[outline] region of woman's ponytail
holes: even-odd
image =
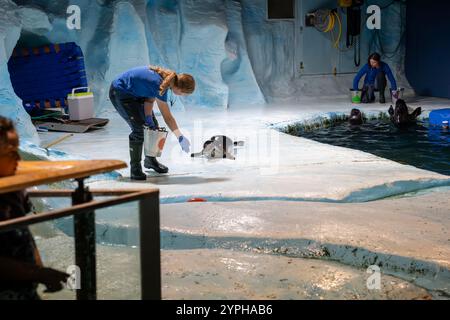
[[[166,69],[156,66],[149,66],[149,69],[154,71],[158,73],[161,77],[162,81],[160,85],[160,90],[159,94],[162,96],[167,90],[169,88],[173,85],[181,90],[186,94],[190,94],[194,92],[195,88],[195,80],[191,75],[182,73],[183,74],[178,74],[170,69]]]
[[[160,95],[162,96],[170,86],[170,85],[174,80],[176,84],[177,76],[178,75],[174,72],[173,72],[168,75],[168,76],[164,78],[160,86]]]
[[[174,80],[175,84],[177,79],[177,74],[173,71],[169,69],[165,69],[157,66],[149,66],[149,69],[154,71],[158,73],[161,77],[162,81],[159,88],[160,89],[159,93],[161,96],[165,93],[172,83]]]

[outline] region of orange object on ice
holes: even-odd
[[[207,200],[202,198],[192,198],[187,201],[188,202],[207,202]]]

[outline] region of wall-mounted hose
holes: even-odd
[[[342,23],[340,18],[337,12],[333,10],[325,9],[318,9],[314,14],[314,27],[318,30],[325,33],[331,32],[332,39],[334,48],[339,49],[339,44],[342,34]],[[338,26],[338,35],[336,41],[333,32],[337,24]]]

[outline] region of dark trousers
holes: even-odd
[[[375,97],[374,92],[379,90],[380,94],[380,95],[384,95],[385,90],[387,83],[386,76],[384,72],[379,72],[377,76],[373,85],[368,84],[363,86],[361,94],[361,102],[364,103],[374,102],[375,101]]]
[[[130,141],[143,143],[144,139],[144,135],[143,126],[145,123],[144,102],[144,98],[137,98],[133,96],[127,94],[115,88],[111,85],[109,92],[109,96],[112,103],[115,108],[121,117],[126,121],[129,126],[131,130],[129,137]],[[158,122],[153,112],[152,114],[153,120],[156,126],[158,127]]]

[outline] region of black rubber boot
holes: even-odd
[[[371,103],[375,101],[374,88],[374,86],[372,85],[368,85],[363,87],[361,95],[361,103]]]
[[[143,143],[139,142],[129,141],[130,159],[130,176],[132,180],[146,180],[147,176],[146,175],[142,170],[141,164]]]
[[[387,84],[386,77],[384,73],[385,72],[379,72],[376,79],[376,89],[380,90],[379,91],[379,102],[383,104],[386,102],[385,99],[385,89]]]
[[[373,85],[369,85],[368,88],[367,93],[369,101],[369,103],[371,103],[375,102],[375,95],[374,93],[375,89]]]
[[[386,103],[385,97],[385,93],[383,89],[383,91],[380,90],[379,95],[379,102],[382,104]]]
[[[369,103],[368,92],[367,93],[368,89],[367,86],[365,86],[362,88],[361,95],[361,103]]]
[[[152,169],[157,172],[160,173],[166,173],[168,172],[168,168],[157,161],[155,157],[146,156],[144,162],[144,167],[148,169]]]

